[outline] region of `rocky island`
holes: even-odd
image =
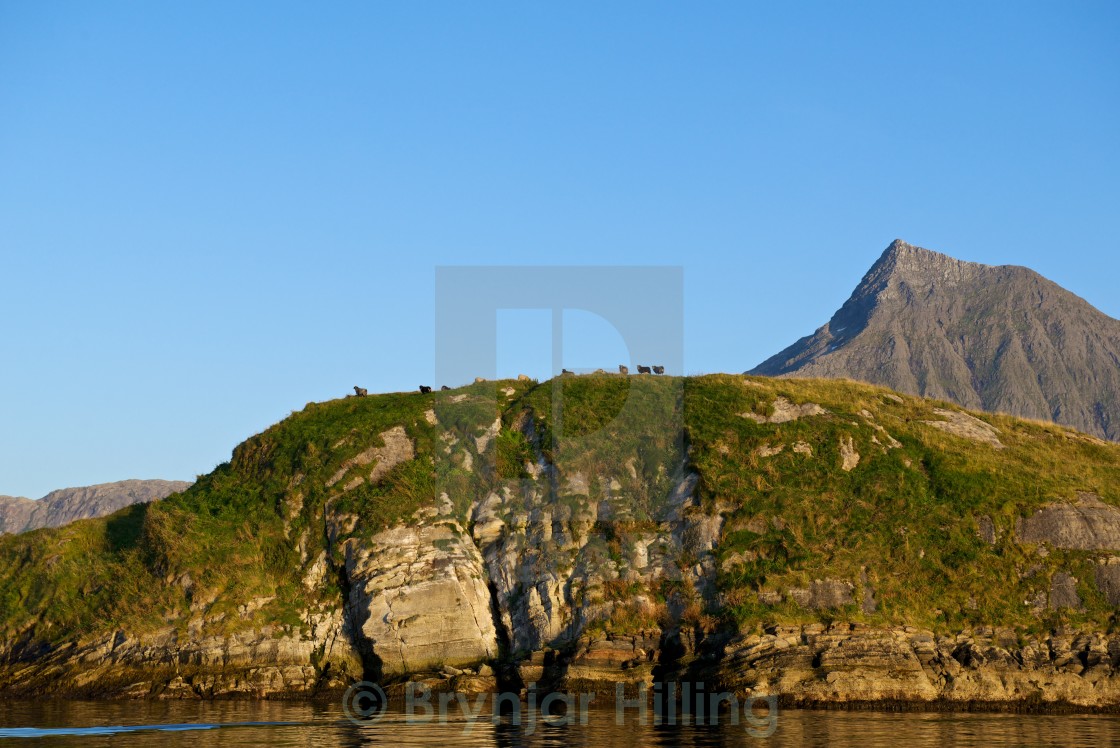
[[[446,392],[372,395],[311,404],[236,448],[230,460],[181,493],[97,519],[0,538],[0,694],[157,698],[304,697],[331,694],[362,678],[389,685],[419,678],[437,687],[476,690],[525,686],[613,691],[616,685],[687,679],[743,694],[777,694],[785,704],[1108,710],[1120,709],[1120,445],[1058,425],[988,414],[855,382],[717,375],[682,378],[599,374],[550,380],[482,382]]]

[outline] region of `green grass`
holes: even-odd
[[[670,509],[666,501],[686,467],[697,474],[701,504],[726,516],[718,560],[747,559],[720,572],[717,598],[703,606],[692,590],[686,598],[706,620],[739,627],[840,617],[872,623],[911,624],[950,630],[981,624],[1038,630],[1062,623],[1112,627],[1116,614],[1092,585],[1096,553],[1061,551],[1044,556],[1013,541],[1015,521],[1045,503],[1093,490],[1109,503],[1120,503],[1120,449],[1056,426],[985,414],[1008,449],[998,450],[925,426],[941,403],[908,397],[896,402],[884,389],[844,381],[782,380],[724,375],[689,378],[589,375],[542,382],[486,382],[444,393],[382,395],[312,404],[237,447],[229,460],[183,493],[151,505],[131,507],[109,517],[0,539],[0,638],[54,643],[121,630],[136,634],[171,626],[180,630],[204,616],[211,634],[274,623],[299,629],[306,611],[339,606],[341,593],[332,578],[309,592],[301,580],[326,544],[324,518],[327,506],[358,518],[350,535],[361,540],[434,504],[446,492],[464,526],[472,500],[527,480],[538,450],[557,467],[558,482],[549,500],[575,514],[609,494],[614,519],[592,530],[594,563],[620,565],[635,538],[662,527]],[[757,592],[780,591],[830,577],[855,582],[865,569],[880,607],[873,615],[850,609],[815,613],[789,603],[761,604]],[[347,461],[382,442],[379,434],[401,425],[415,446],[416,458],[396,466],[379,484],[340,490],[361,468],[328,487]],[[1059,569],[1076,575],[1085,610],[1033,614],[1023,601]],[[757,423],[739,413],[771,414],[775,397],[821,404],[829,413],[779,424]],[[611,626],[647,625],[659,610],[636,606],[619,610]],[[838,444],[849,437],[862,458],[851,472],[842,471]],[[976,518],[991,516],[1000,539],[991,547],[977,537]],[[502,429],[482,453],[475,442],[497,418]],[[581,590],[580,595],[637,594],[629,587],[614,581],[610,590]],[[250,615],[237,612],[246,601],[266,596],[274,599]],[[886,436],[859,414],[864,410],[902,446],[888,451]],[[780,445],[782,453],[762,458],[756,449]],[[799,441],[810,446],[811,456],[792,451]],[[578,560],[556,557],[555,564],[567,569]],[[665,590],[649,590],[650,598],[664,603]],[[570,489],[582,478],[590,496]]]
[[[1120,446],[1103,444],[1059,427],[994,416],[980,416],[1000,429],[1005,451],[937,431],[919,422],[938,419],[932,408],[953,406],[909,397],[897,404],[877,388],[845,382],[749,379],[755,386],[743,385],[743,377],[705,377],[687,383],[686,412],[694,463],[700,470],[705,501],[729,500],[738,508],[730,514],[720,556],[749,552],[755,559],[721,578],[722,592],[732,603],[718,612],[745,626],[760,620],[804,620],[807,612],[781,605],[772,608],[758,605],[753,592],[802,586],[819,577],[856,581],[862,568],[869,570],[880,610],[869,617],[849,610],[846,617],[881,623],[906,623],[950,630],[981,624],[1013,625],[1034,631],[1063,622],[1112,626],[1115,613],[1090,586],[1096,553],[1060,552],[1042,558],[1013,541],[1015,521],[1051,500],[1073,498],[1078,490],[1093,490],[1113,504],[1120,481]],[[1085,610],[1053,612],[1037,618],[1023,602],[1053,572],[1065,569],[1078,576]],[[831,413],[779,425],[761,424],[729,414],[753,410],[776,395],[823,405]],[[863,459],[852,472],[841,471],[838,450],[840,436],[850,436]],[[859,415],[865,408],[903,447],[887,451],[870,440],[880,434]],[[992,516],[1001,538],[990,547],[976,534],[976,517]],[[757,535],[744,527],[755,517],[781,518],[785,529]],[[782,454],[764,459],[753,454],[756,446],[787,444]],[[801,440],[813,446],[813,458],[793,453],[789,446]],[[1019,577],[1034,565],[1040,569],[1032,580]]]

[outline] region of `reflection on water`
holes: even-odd
[[[696,727],[641,726],[632,714],[625,725],[617,726],[613,709],[592,709],[587,725],[560,727],[537,723],[534,728],[492,723],[487,717],[469,723],[460,716],[446,723],[409,724],[402,713],[390,711],[377,722],[354,724],[345,718],[339,705],[269,702],[138,702],[0,701],[0,746],[157,746],[163,748],[252,745],[289,746],[345,746],[408,745],[541,747],[578,746],[605,748],[609,746],[839,746],[920,748],[924,746],[1106,746],[1120,743],[1120,715],[1037,715],[781,711],[776,732],[767,740],[749,736],[744,726]]]

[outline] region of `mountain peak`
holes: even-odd
[[[898,391],[953,401],[968,407],[1063,423],[1109,439],[1120,440],[1120,368],[1120,324],[1028,268],[967,262],[895,239],[828,323],[756,367],[751,373],[772,376],[845,377],[887,386]]]
[[[958,282],[973,277],[979,270],[990,267],[979,263],[962,261],[945,254],[907,243],[901,239],[895,239],[868,272],[860,286],[875,285],[875,281],[896,278],[905,282],[912,286],[941,284]]]
[[[842,339],[850,339],[866,328],[876,310],[910,296],[917,290],[926,295],[936,289],[950,289],[973,278],[989,266],[957,260],[945,254],[910,244],[901,239],[895,239],[867,272],[850,297],[832,318],[826,328],[830,339],[826,347],[830,350]]]
[[[901,239],[895,239],[888,246],[881,256],[879,262],[886,260],[900,261],[905,260],[920,262],[935,262],[945,259],[954,259],[947,255],[915,245],[908,243]]]

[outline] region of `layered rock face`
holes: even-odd
[[[663,445],[668,464],[642,465],[635,458],[599,463],[602,472],[591,472],[603,445],[578,439],[550,442],[541,422],[524,413],[514,425],[527,446],[530,460],[521,476],[480,497],[472,497],[469,511],[472,538],[484,561],[500,636],[516,668],[517,680],[557,686],[576,681],[612,689],[614,681],[650,682],[660,646],[663,625],[678,619],[685,604],[714,592],[715,550],[723,522],[719,509],[703,508],[696,493],[698,477],[690,468],[679,443],[679,414],[674,415],[676,392],[669,397],[660,403],[662,418],[645,430],[645,438]],[[472,469],[485,471],[497,456],[487,440],[450,438],[450,460],[461,450]],[[676,591],[663,595],[665,583]]]
[[[350,587],[347,605],[360,645],[376,659],[383,675],[390,677],[447,667],[469,666],[490,660],[499,654],[485,569],[477,548],[456,521],[447,517],[438,523],[409,527],[396,527],[376,535],[368,545],[347,540],[345,573]]]
[[[1101,501],[1100,497],[1090,493],[1080,493],[1075,503],[1050,505],[1038,510],[1031,516],[1017,521],[1017,533],[1021,541],[1032,543],[1046,542],[1057,548],[1088,550],[1120,549],[1120,510]]]
[[[183,698],[308,696],[338,690],[361,678],[399,686],[408,678],[459,690],[537,688],[605,692],[659,681],[695,681],[744,694],[775,694],[797,705],[882,703],[958,707],[1120,709],[1120,640],[1108,627],[1120,602],[1120,513],[1109,481],[1120,472],[1120,448],[1072,431],[977,415],[859,385],[717,377],[692,382],[650,381],[647,389],[605,376],[561,383],[594,407],[567,409],[562,432],[550,410],[559,396],[528,383],[450,394],[442,401],[402,399],[409,409],[385,417],[375,399],[313,406],[290,425],[245,442],[227,465],[182,497],[132,510],[102,525],[93,523],[6,539],[0,551],[27,572],[0,570],[0,597],[29,607],[73,579],[59,573],[66,563],[91,570],[80,591],[85,600],[127,571],[139,581],[75,626],[46,605],[27,618],[6,614],[0,652],[0,693]],[[67,562],[64,554],[76,547],[93,549]]]
[[[956,402],[964,407],[1055,421],[1110,440],[1120,440],[1120,321],[1108,317],[1078,297],[1026,268],[968,263],[896,239],[828,323],[751,370],[754,375],[850,378],[886,386],[898,391]]]
[[[762,634],[738,638],[728,644],[725,657],[718,667],[719,680],[727,687],[753,693],[782,695],[787,702],[805,706],[841,703],[924,704],[952,707],[1024,708],[1060,705],[1088,708],[1113,708],[1120,700],[1120,636],[1063,632],[1024,639],[1011,629],[983,629],[951,636],[939,636],[930,631],[907,627],[884,629],[847,624],[770,627]]]
[[[223,636],[204,636],[190,631],[186,636],[169,628],[134,638],[122,631],[77,641],[70,646],[53,650],[20,643],[4,652],[10,664],[0,669],[0,689],[19,697],[53,692],[73,697],[194,698],[304,696],[323,688],[341,689],[362,676],[361,656],[351,645],[346,620],[338,613],[312,616],[305,627],[270,626]]]
[[[286,501],[286,530],[304,558],[303,586],[311,591],[337,579],[344,600],[338,608],[312,606],[302,615],[315,625],[264,628],[231,636],[206,636],[205,630],[223,619],[204,613],[214,602],[195,591],[197,612],[186,635],[165,631],[134,639],[123,633],[33,655],[14,647],[9,658],[34,660],[29,666],[0,672],[0,687],[15,692],[108,693],[173,697],[307,693],[336,688],[363,677],[386,682],[414,675],[453,678],[458,688],[495,687],[499,683],[489,663],[513,662],[506,676],[514,682],[559,685],[572,677],[613,690],[613,679],[648,682],[657,661],[665,603],[658,585],[668,579],[692,597],[711,589],[721,517],[701,510],[695,495],[697,480],[675,447],[671,474],[664,464],[640,466],[632,458],[614,473],[594,475],[551,461],[531,418],[522,418],[519,428],[531,455],[520,478],[500,482],[482,497],[450,485],[433,506],[417,509],[405,521],[363,537],[360,516],[348,510],[347,499],[363,486],[377,487],[394,468],[416,459],[415,445],[402,427],[379,433],[374,445],[345,460],[324,483],[328,493],[321,519],[325,548],[315,556],[310,528],[297,533],[293,522],[306,509],[305,478],[296,478]],[[439,459],[467,477],[493,473],[501,423],[446,427],[432,409],[423,418],[436,429],[445,447]],[[246,602],[243,617],[268,609],[270,598]],[[686,598],[673,594],[669,601],[678,618]],[[626,633],[611,633],[611,620],[625,619]],[[648,503],[649,510],[635,511],[635,494]],[[470,407],[476,403],[460,398],[451,405]],[[194,580],[175,580],[191,589]],[[166,674],[152,679],[152,667]],[[682,552],[691,564],[681,569]]]

